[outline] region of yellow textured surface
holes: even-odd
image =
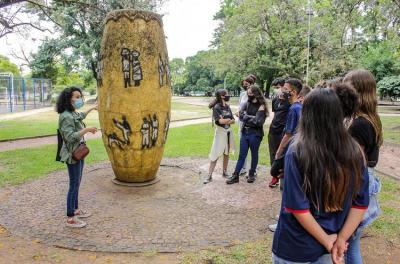
[[[152,13],[132,10],[113,11],[113,19],[108,19],[103,36],[101,47],[102,80],[98,87],[100,124],[103,131],[103,141],[117,179],[126,182],[142,182],[149,181],[155,178],[161,161],[164,149],[164,139],[166,120],[170,116],[171,102],[171,91],[170,82],[164,67],[163,85],[160,85],[159,62],[160,56],[163,63],[168,64],[168,57],[164,33],[160,24],[161,19]],[[123,48],[140,51],[139,59],[143,76],[139,86],[135,86],[133,78],[134,74],[132,63],[130,72],[131,86],[126,88],[125,87],[122,58],[121,52]],[[142,149],[142,135],[141,130],[144,117],[148,118],[156,114],[158,121],[158,136],[155,146]],[[130,144],[122,143],[121,149],[115,142],[110,148],[108,136],[113,132],[120,140],[124,139],[122,130],[113,123],[114,118],[122,123],[122,116],[126,116],[127,121],[131,127]]]

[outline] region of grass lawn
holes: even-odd
[[[17,118],[9,121],[0,121],[0,140],[11,139],[44,135],[55,134],[58,124],[58,114],[54,111],[50,111],[29,116]],[[207,117],[211,116],[211,111],[205,106],[190,105],[185,103],[177,102],[172,102],[171,109],[172,107],[171,120],[177,120],[201,117]],[[86,126],[92,126],[99,127],[98,112],[94,111],[89,114],[85,120]],[[88,106],[82,110],[87,111]]]
[[[187,252],[182,255],[180,262],[182,264],[202,264],[206,263],[221,264],[249,264],[260,263],[264,264],[271,263],[272,254],[271,250],[272,246],[272,233],[264,235],[261,239],[251,242],[241,243],[235,246],[227,248],[219,248],[215,250],[206,250],[194,252]]]
[[[387,142],[391,143],[400,144],[400,114],[398,117],[388,116],[382,116],[380,117],[381,119],[383,130],[384,141]]]
[[[400,106],[379,106],[378,104],[378,112],[381,113],[400,114]]]
[[[381,207],[382,211],[382,215],[370,226],[369,231],[375,235],[383,235],[387,239],[392,242],[396,245],[400,246],[400,187],[400,183],[388,178],[383,178],[382,183],[382,190],[379,196],[379,200]]]
[[[28,180],[38,178],[58,169],[65,168],[64,164],[55,161],[56,145],[49,145],[41,147],[16,150],[4,152],[0,152],[0,186],[7,184],[20,184]],[[190,156],[195,157],[207,157],[212,144],[214,129],[210,123],[204,124],[194,125],[177,128],[171,128],[165,150],[164,155],[168,157]],[[90,149],[91,153],[86,160],[87,164],[100,161],[108,160],[108,158],[101,139],[87,141]],[[259,164],[268,164],[269,162],[267,141],[265,137],[262,143],[259,159]],[[234,126],[237,148],[235,155],[231,158],[237,160],[238,152],[238,142],[237,126]]]

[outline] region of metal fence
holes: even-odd
[[[6,113],[17,112],[49,106],[51,105],[51,94],[52,84],[50,79],[36,78],[27,78],[15,77],[10,73],[0,73],[0,113]]]

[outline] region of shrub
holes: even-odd
[[[394,100],[400,98],[400,76],[388,76],[390,77],[385,77],[380,81],[377,84],[378,90],[381,97],[389,97]]]

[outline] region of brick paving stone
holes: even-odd
[[[68,182],[67,169],[58,171],[38,180],[14,187],[0,188],[0,193],[5,192],[11,193],[0,203],[0,223],[11,232],[27,238],[39,240],[44,244],[66,248],[93,251],[118,252],[173,252],[203,249],[218,246],[229,246],[239,241],[246,241],[259,238],[266,230],[266,226],[278,211],[280,198],[279,190],[268,188],[267,168],[262,166],[258,168],[258,178],[254,184],[247,184],[245,177],[241,177],[239,184],[227,185],[221,175],[222,170],[219,164],[213,178],[213,182],[206,185],[202,184],[202,177],[207,174],[208,160],[193,158],[164,158],[158,173],[161,181],[154,185],[138,188],[114,185],[111,181],[113,174],[109,161],[85,167],[80,192],[80,207],[93,213],[92,217],[85,219],[88,224],[84,229],[72,229],[65,227],[65,205]],[[230,172],[234,167],[234,162],[230,163]]]

